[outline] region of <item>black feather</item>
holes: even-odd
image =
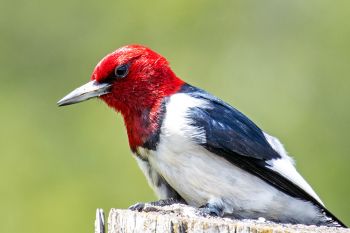
[[[144,148],[151,150],[156,150],[156,148],[159,142],[159,138],[161,133],[161,127],[166,111],[166,107],[165,107],[168,100],[168,98],[164,98],[161,104],[157,113],[157,126],[156,130],[151,133],[148,137],[147,139],[142,146]],[[145,126],[147,129],[149,122],[150,109],[146,109],[143,113],[143,123],[146,124]]]

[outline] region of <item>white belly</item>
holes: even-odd
[[[235,217],[252,218],[264,217],[271,220],[290,221],[292,217],[300,222],[307,221],[314,218],[317,210],[314,206],[306,202],[291,197],[283,193],[259,178],[233,165],[224,159],[192,143],[188,142],[175,147],[160,143],[157,152],[152,152],[148,158],[151,166],[185,199],[188,204],[198,207],[205,205],[207,203],[218,202],[223,204],[225,213],[234,215]],[[299,216],[302,208],[303,216]]]

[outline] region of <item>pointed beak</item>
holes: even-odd
[[[105,83],[99,83],[95,81],[90,81],[84,85],[74,90],[70,93],[57,102],[58,106],[63,106],[78,103],[92,98],[101,96],[110,93],[110,90],[111,84]]]

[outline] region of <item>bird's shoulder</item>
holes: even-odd
[[[243,156],[251,157],[264,160],[276,159],[281,157],[271,146],[267,140],[262,130],[252,121],[242,113],[235,108],[205,91],[188,84],[185,84],[177,94],[170,98],[167,110],[170,114],[166,114],[172,118],[176,118],[177,123],[181,122],[182,128],[186,125],[193,130],[186,130],[182,132],[189,133],[191,137],[205,147],[215,147],[227,151],[234,151]],[[173,125],[176,120],[172,121]]]

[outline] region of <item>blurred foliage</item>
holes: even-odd
[[[276,0],[260,1],[247,0],[233,1],[116,1],[67,0],[57,1],[31,0],[1,1],[0,16],[0,102],[1,106],[0,185],[0,232],[91,232],[96,208],[101,207],[107,210],[112,207],[124,208],[138,201],[150,201],[156,199],[130,154],[122,119],[98,100],[58,109],[56,102],[71,90],[87,81],[96,63],[107,53],[125,44],[138,43],[146,45],[167,57],[176,73],[188,82],[203,88],[227,101],[245,113],[266,131],[280,138],[297,162],[298,169],[312,185],[331,211],[350,225],[349,173],[350,152],[349,136],[350,128],[350,24],[350,1],[280,1]]]

